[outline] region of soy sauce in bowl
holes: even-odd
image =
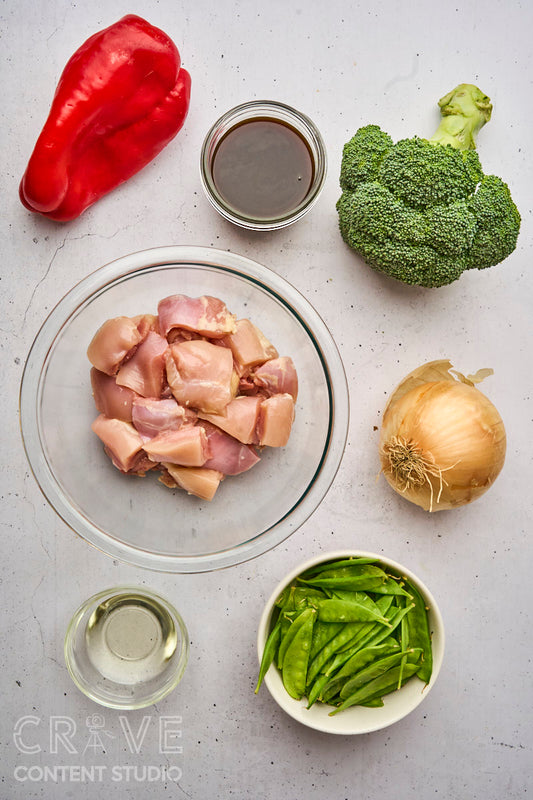
[[[242,122],[229,130],[220,140],[214,154],[212,170],[214,185],[226,204],[238,214],[266,220],[282,217],[290,213],[304,201],[312,185],[314,173],[314,165],[311,151],[305,140],[294,127],[284,122],[269,118],[257,118]]]
[[[324,144],[318,131],[309,118],[288,106],[275,102],[255,101],[237,107],[226,113],[209,131],[202,148],[201,167],[202,182],[209,200],[225,218],[243,227],[256,229],[271,230],[291,224],[308,211],[317,199],[324,182],[326,171],[326,158]]]

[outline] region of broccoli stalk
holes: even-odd
[[[492,109],[490,99],[474,86],[462,84],[439,101],[442,122],[431,140],[415,137],[394,143],[389,135],[373,124],[360,128],[344,147],[340,179],[342,194],[337,204],[340,231],[347,244],[360,254],[369,265],[405,283],[427,287],[437,287],[456,281],[465,270],[486,268],[501,262],[515,249],[520,226],[520,217],[506,184],[498,176],[485,176],[475,147],[475,135],[490,118]]]
[[[480,91],[476,86],[469,84],[461,84],[454,90],[439,100],[438,104],[441,110],[442,119],[436,133],[427,141],[441,145],[449,145],[460,150],[474,150],[476,146],[475,137],[484,124],[490,120],[492,111],[492,105],[489,98]]]

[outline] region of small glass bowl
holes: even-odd
[[[67,668],[75,684],[87,697],[106,707],[129,710],[142,708],[156,703],[176,688],[182,677],[187,663],[189,650],[188,633],[182,618],[175,608],[163,598],[143,588],[132,585],[105,590],[93,596],[83,603],[73,616],[65,636],[64,653]]]
[[[205,138],[201,151],[200,168],[202,184],[207,197],[216,210],[226,219],[244,228],[256,230],[272,231],[285,227],[297,221],[309,211],[317,200],[325,181],[327,166],[326,149],[320,133],[314,124],[306,115],[287,105],[273,101],[250,101],[237,106],[227,112],[215,122]],[[308,148],[313,164],[313,175],[310,187],[304,199],[291,210],[280,216],[263,218],[248,216],[231,207],[217,189],[213,176],[213,164],[218,145],[227,133],[243,123],[262,119],[267,119],[283,123],[291,127],[302,137]]]

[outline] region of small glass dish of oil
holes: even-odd
[[[200,168],[202,184],[207,197],[216,210],[228,220],[244,228],[259,230],[274,230],[290,225],[307,213],[317,200],[325,180],[327,163],[325,146],[319,131],[307,116],[285,104],[272,101],[251,101],[240,105],[225,113],[210,129],[202,146]]]
[[[83,693],[96,702],[107,707],[123,709],[138,709],[158,702],[178,685],[183,675],[188,659],[189,645],[187,629],[178,611],[163,598],[143,588],[126,586],[106,590],[93,596],[81,605],[72,618],[65,637],[64,650],[66,664],[73,681]]]

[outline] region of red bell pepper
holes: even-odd
[[[20,197],[24,207],[56,220],[64,221],[76,218],[91,204],[139,171],[161,151],[182,127],[189,107],[191,81],[189,73],[181,67],[180,55],[174,43],[164,32],[135,15],[127,15],[106,29],[91,36],[70,58],[60,78],[47,120],[37,141],[20,185]]]

